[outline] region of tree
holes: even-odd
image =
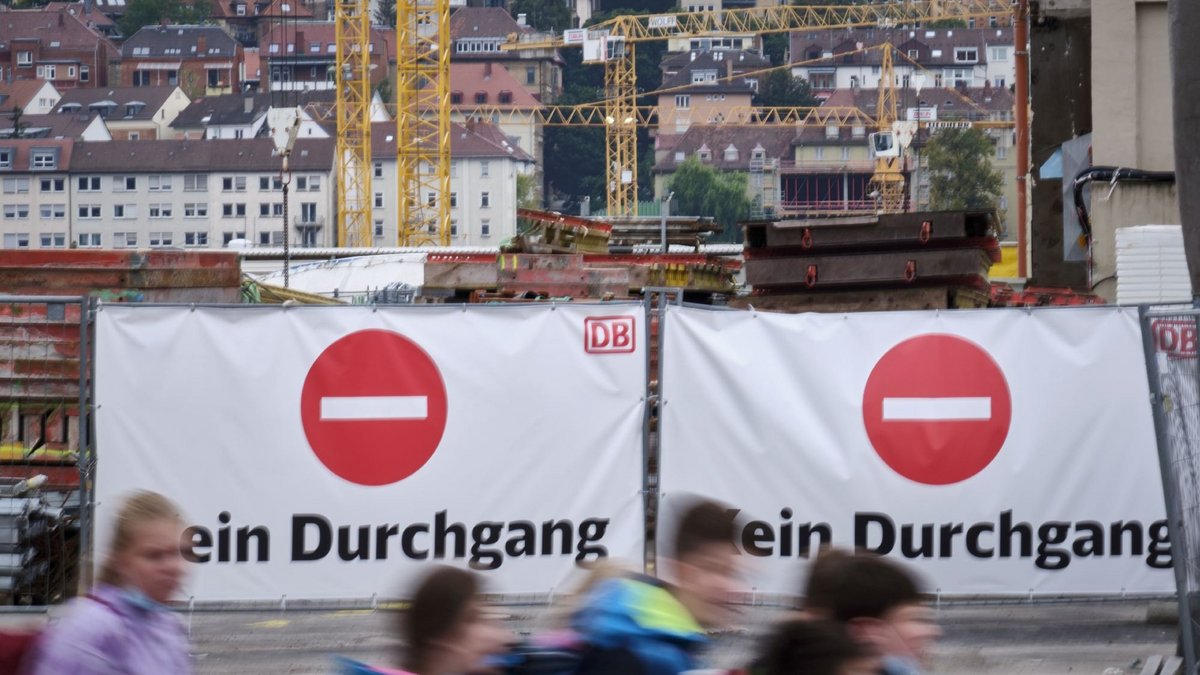
[[[380,26],[392,28],[396,26],[396,0],[379,0],[373,15],[375,24]]]
[[[779,66],[784,64],[785,57],[789,47],[790,33],[769,33],[763,36],[763,46],[764,56],[768,57],[773,65]]]
[[[573,127],[549,126],[544,129],[543,163],[546,182],[544,194],[563,196],[572,204],[586,196],[591,200],[590,207],[594,211],[602,206],[605,194],[604,177],[605,140],[604,129],[597,127]],[[602,96],[602,91],[564,79],[567,85],[558,101],[559,105],[571,105],[596,101]],[[573,207],[563,207],[574,212]]]
[[[1002,190],[1003,180],[1001,172],[993,167],[990,159],[993,152],[993,144],[986,134],[977,128],[945,129],[932,136],[926,148],[926,155],[930,180],[930,209],[939,210],[995,209]]]
[[[208,0],[129,0],[125,13],[119,21],[119,27],[124,36],[131,36],[143,27],[156,25],[163,21],[175,24],[198,24],[206,22],[211,12],[211,6]]]
[[[516,198],[518,208],[537,209],[541,208],[540,202],[536,190],[535,177],[531,174],[518,174],[516,177]]]
[[[724,229],[715,241],[734,242],[740,241],[740,233],[737,227],[738,221],[746,219],[750,214],[751,203],[747,193],[747,175],[741,172],[720,172],[692,156],[678,166],[670,181],[668,190],[675,192],[676,210],[680,215],[704,216],[713,217]]]
[[[558,32],[571,27],[571,14],[566,3],[543,0],[512,0],[510,10],[514,17],[522,14],[526,15],[527,24],[541,31],[553,31]]]
[[[806,79],[794,77],[785,70],[775,70],[766,76],[762,81],[758,92],[755,97],[755,104],[763,106],[788,106],[803,107],[819,105],[820,101],[813,95],[809,83]]]

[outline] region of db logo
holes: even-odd
[[[1155,343],[1156,350],[1160,353],[1164,353],[1171,358],[1195,358],[1197,354],[1197,326],[1194,320],[1176,319],[1172,320],[1152,320],[1151,328]]]
[[[585,352],[594,354],[617,353],[631,353],[635,351],[636,344],[635,327],[635,318],[627,316],[607,316],[605,317],[586,317],[584,323],[584,342]]]

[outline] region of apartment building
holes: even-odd
[[[142,28],[122,44],[120,60],[113,63],[114,80],[124,87],[179,86],[189,98],[237,92],[245,78],[243,47],[222,29],[214,26],[169,26],[157,25]]]
[[[755,71],[770,67],[770,61],[753,51],[719,51],[688,52],[666,58],[661,65],[664,75],[662,87],[666,92],[658,96],[658,134],[681,134],[693,124],[711,124],[731,119],[734,110],[748,108],[758,90],[760,76]]]
[[[791,126],[760,127],[711,126],[697,124],[678,135],[661,135],[657,138],[654,171],[655,194],[664,195],[677,168],[691,157],[720,171],[743,172],[747,177],[747,192],[752,204],[755,217],[774,212],[778,205],[781,167],[792,162],[795,128]]]
[[[179,86],[166,86],[75,89],[65,92],[54,109],[53,114],[82,116],[95,114],[103,119],[114,140],[157,140],[171,137],[170,124],[191,102]]]
[[[553,103],[562,92],[562,57],[555,49],[502,50],[501,46],[513,34],[532,40],[552,37],[537,33],[533,28],[525,24],[523,15],[515,19],[504,9],[499,7],[464,7],[454,11],[450,18],[450,36],[452,44],[451,62],[487,62],[502,65],[519,85],[540,101],[547,104]]]
[[[120,53],[114,43],[91,28],[73,7],[59,3],[56,9],[8,10],[0,11],[0,81],[40,79],[50,82],[60,91],[81,87],[106,86],[108,82],[107,65]]]
[[[289,206],[284,209],[280,164],[271,139],[88,143],[40,140],[0,141],[0,228],[6,248],[57,248],[73,245],[83,248],[219,248],[238,238],[254,245],[281,245],[285,229],[285,209],[294,246],[331,246],[334,214],[333,145],[332,140],[299,140],[292,155]]]
[[[450,194],[452,246],[495,246],[516,233],[516,177],[522,174],[533,174],[533,156],[511,145],[500,128],[487,123],[469,122],[465,124],[452,124]],[[390,124],[374,124],[372,130],[372,152],[374,164],[373,189],[374,193],[373,214],[376,246],[395,246],[397,242],[397,213],[395,201],[398,192],[397,179],[395,126]],[[426,199],[437,199],[431,193]]]
[[[34,79],[28,80],[0,81],[0,113],[11,115],[13,108],[17,109],[24,115],[38,115],[50,113],[61,97],[61,95],[50,82]]]
[[[1011,86],[1015,78],[1014,42],[1012,28],[998,27],[972,29],[954,28],[922,29],[867,29],[796,32],[790,36],[790,55],[793,75],[807,79],[816,95],[825,97],[835,90],[853,88],[876,89],[879,85],[883,55],[882,45],[889,43],[894,47],[894,70],[897,86],[912,86],[916,74],[924,75],[928,87],[983,87],[985,83],[996,88]]]
[[[333,89],[336,58],[336,31],[334,22],[317,22],[278,21],[269,25],[260,39],[259,55],[262,80],[259,86],[262,91],[293,91]],[[368,47],[370,55],[370,77],[372,89],[386,79],[394,81],[396,43],[394,28],[371,27]]]
[[[543,154],[543,125],[535,117],[534,112],[544,106],[520,84],[503,65],[486,62],[451,62],[450,70],[451,121],[464,124],[474,121],[489,122],[499,128],[508,144],[532,156],[536,165],[537,181],[540,186]]]

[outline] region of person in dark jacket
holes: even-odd
[[[675,539],[673,558],[664,562],[676,581],[673,585],[647,576],[625,576],[603,582],[594,589],[572,619],[572,627],[585,645],[579,675],[676,675],[696,668],[696,653],[707,643],[706,630],[727,625],[730,616],[729,599],[737,584],[737,553],[734,543],[734,518],[729,507],[710,501],[702,501],[688,509],[681,518]]]
[[[767,637],[758,658],[748,671],[749,675],[876,675],[880,668],[880,660],[873,648],[854,639],[841,624],[832,621],[798,618],[786,621],[776,626]]]

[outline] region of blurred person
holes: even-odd
[[[425,576],[415,591],[409,609],[400,616],[400,632],[406,643],[402,670],[374,668],[346,660],[342,663],[344,673],[411,675],[457,675],[485,670],[488,659],[502,651],[510,637],[507,632],[487,616],[480,595],[479,579],[474,573],[440,565]]]
[[[598,583],[573,618],[572,625],[584,645],[581,665],[578,671],[581,675],[675,675],[696,668],[695,655],[707,642],[705,630],[725,626],[730,618],[729,597],[737,584],[737,551],[734,545],[734,519],[729,507],[710,501],[702,501],[688,508],[681,518],[673,544],[673,556],[665,565],[673,573],[675,584],[668,584],[652,577],[627,575]]]
[[[187,635],[181,622],[166,605],[180,589],[185,574],[181,543],[184,527],[178,507],[165,497],[154,492],[139,492],[128,497],[119,510],[109,548],[96,585],[88,595],[70,602],[64,617],[48,626],[39,638],[25,672],[34,675],[185,675],[192,672]]]
[[[803,608],[808,616],[841,622],[857,640],[876,649],[882,658],[882,673],[886,675],[919,675],[929,663],[933,646],[941,632],[933,613],[913,576],[900,565],[876,555],[864,552],[850,553],[830,549],[819,555],[810,569]]]
[[[775,627],[765,641],[762,652],[748,672],[752,675],[874,675],[880,672],[880,659],[873,648],[853,638],[843,625],[833,621],[798,618],[786,621]]]

